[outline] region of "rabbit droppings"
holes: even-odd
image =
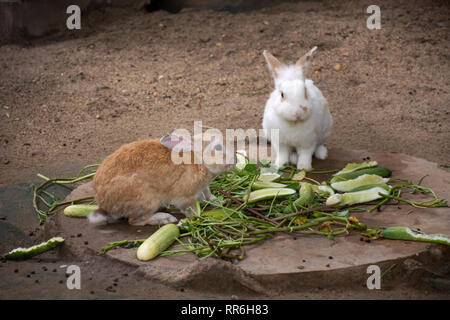
[[[327,148],[323,145],[325,138],[331,134],[333,120],[326,100],[321,92],[314,84],[312,80],[304,78],[311,64],[311,56],[317,48],[316,46],[292,65],[285,65],[265,50],[263,53],[274,80],[275,87],[266,104],[262,124],[266,137],[271,138],[267,130],[279,129],[279,145],[272,142],[276,153],[275,166],[280,167],[287,162],[291,162],[299,169],[312,170],[312,155],[319,159],[325,159],[327,155]]]
[[[176,218],[166,212],[157,212],[159,208],[173,205],[179,209],[186,215],[192,215],[188,208],[195,210],[195,200],[210,200],[214,198],[209,189],[209,184],[217,174],[230,170],[234,164],[228,164],[224,161],[220,163],[214,163],[215,155],[223,156],[226,152],[223,142],[202,140],[203,152],[199,153],[195,152],[191,140],[172,134],[168,134],[158,140],[137,141],[122,146],[103,161],[96,172],[93,183],[95,199],[100,208],[89,215],[89,221],[94,224],[102,224],[114,222],[122,218],[128,218],[128,222],[132,225],[155,225],[176,222]],[[177,164],[172,161],[171,154],[174,150],[179,156],[187,153],[191,160],[190,164],[183,163]],[[206,156],[210,159],[201,158],[201,164],[195,164],[194,159],[199,156]]]

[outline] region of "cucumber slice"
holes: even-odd
[[[391,189],[391,186],[390,186],[386,184],[370,184],[368,185],[360,186],[353,189],[348,192],[355,192],[367,190],[372,188],[377,187],[383,188],[388,191]]]
[[[440,234],[431,234],[429,235],[420,231],[413,229],[407,227],[397,226],[395,227],[390,227],[386,228],[381,232],[381,236],[384,238],[398,240],[407,240],[414,241],[427,242],[440,243],[446,245],[450,245],[450,237],[446,235]]]
[[[86,217],[92,212],[100,208],[96,205],[80,204],[78,205],[72,205],[68,206],[64,209],[64,213],[66,216],[77,217]]]
[[[268,173],[264,173],[260,174],[257,180],[257,181],[264,182],[272,182],[280,178],[281,177],[278,173],[266,172]]]
[[[331,187],[323,185],[319,185],[321,186],[317,186],[318,192],[316,193],[321,194],[328,193],[330,196],[335,194],[335,192]]]
[[[362,169],[375,167],[378,165],[377,161],[369,161],[371,162],[353,163],[348,163],[343,169],[336,173],[334,174],[336,175],[340,175],[344,173],[347,173]]]
[[[331,183],[331,187],[335,190],[342,192],[345,192],[350,191],[358,187],[367,185],[372,184],[384,184],[389,181],[389,178],[383,178],[380,176],[373,174],[364,174],[354,179],[338,182]]]
[[[243,170],[248,163],[248,161],[246,155],[246,151],[244,150],[237,150],[236,153],[236,158],[237,162],[235,166],[238,170]]]
[[[300,181],[304,179],[306,175],[306,171],[304,170],[302,170],[297,173],[293,175],[292,180],[296,181]]]
[[[379,194],[388,194],[389,191],[383,188],[379,187],[374,187],[374,188],[367,190],[356,192],[347,193],[341,194],[335,194],[329,197],[326,202],[326,205],[332,206],[333,205],[337,205],[341,206],[369,202],[383,197]]]
[[[288,187],[284,184],[283,184],[272,182],[267,182],[257,181],[253,183],[252,188],[253,189],[257,189],[274,188],[281,188]]]
[[[294,201],[293,205],[297,208],[311,204],[314,200],[314,193],[312,187],[312,185],[308,183],[301,183],[301,186],[299,192],[299,197],[298,199]]]
[[[334,175],[331,180],[330,183],[349,180],[354,179],[362,175],[367,174],[373,174],[378,175],[382,177],[390,177],[392,173],[390,169],[381,167],[375,167],[377,168],[373,168],[361,169],[356,171],[344,173],[339,175]]]
[[[61,237],[53,237],[47,241],[37,245],[27,248],[17,248],[4,255],[4,258],[10,260],[18,260],[27,259],[40,254],[48,251],[63,243],[65,240]]]
[[[292,189],[288,188],[265,188],[267,189],[262,189],[254,191],[251,192],[248,197],[248,203],[253,203],[259,201],[270,199],[276,197],[288,196],[296,193],[296,191]]]

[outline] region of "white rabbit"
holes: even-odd
[[[314,47],[293,65],[285,65],[265,50],[263,54],[274,79],[275,87],[266,104],[262,124],[267,139],[270,139],[269,129],[279,129],[279,145],[275,141],[271,141],[276,153],[275,166],[280,167],[287,162],[292,162],[299,169],[312,170],[312,155],[319,159],[325,159],[327,155],[327,148],[323,145],[325,138],[331,134],[333,120],[326,100],[321,92],[310,79],[306,79],[305,75],[310,67],[312,54],[318,47]]]

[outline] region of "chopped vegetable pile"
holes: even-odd
[[[346,234],[353,230],[371,239],[382,238],[432,242],[450,245],[450,238],[445,235],[428,235],[407,227],[399,227],[365,226],[351,212],[380,210],[382,206],[402,202],[417,208],[440,207],[448,207],[446,200],[438,197],[432,189],[421,185],[426,175],[420,179],[416,185],[407,179],[391,178],[391,170],[379,166],[376,161],[349,164],[341,170],[318,171],[307,173],[290,165],[286,165],[278,170],[265,161],[258,165],[249,163],[243,154],[238,154],[239,161],[234,170],[218,175],[210,185],[212,192],[217,198],[212,201],[197,202],[198,215],[182,219],[178,224],[164,226],[148,239],[134,240],[123,240],[111,243],[99,253],[104,253],[116,247],[139,247],[137,255],[140,260],[149,260],[159,255],[170,256],[191,253],[202,259],[212,256],[225,259],[243,259],[245,255],[245,246],[259,242],[272,237],[278,232],[321,235],[332,239],[336,236]],[[69,202],[58,202],[52,195],[45,191],[45,187],[52,183],[57,184],[73,183],[94,177],[95,172],[82,176],[88,165],[74,178],[60,178],[51,180],[42,176],[46,182],[34,190],[34,205],[42,223],[49,214],[55,213],[65,205],[91,201],[90,206],[80,207],[79,213],[73,206],[66,210],[65,215],[82,217],[95,208],[91,199],[80,199]],[[421,194],[429,197],[428,201],[415,201],[403,196],[407,192],[411,194]],[[309,176],[323,176],[331,173],[332,177],[320,183]],[[39,200],[47,206],[47,210],[39,210]],[[173,242],[179,243],[177,247],[169,248]]]

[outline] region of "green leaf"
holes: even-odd
[[[244,171],[246,171],[248,173],[256,173],[258,170],[257,165],[255,164],[250,163],[248,164],[244,167]]]

